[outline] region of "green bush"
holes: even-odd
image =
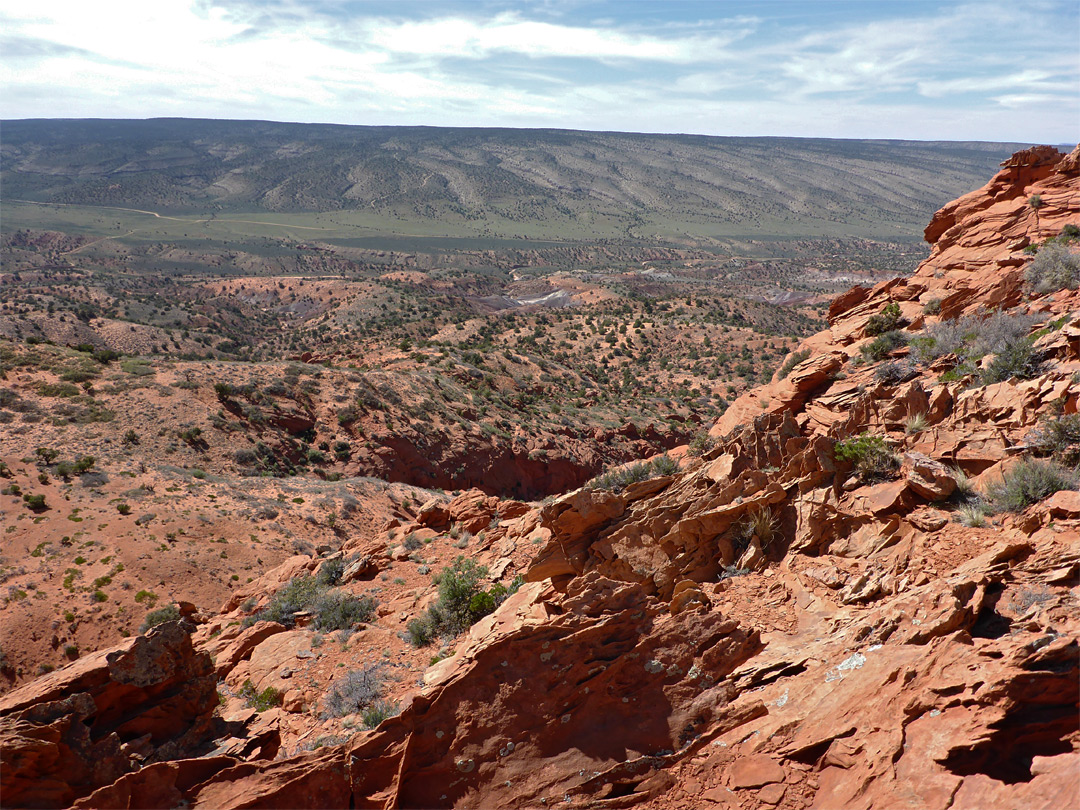
[[[346,567],[346,563],[344,557],[338,557],[324,561],[317,571],[316,578],[317,582],[320,586],[329,587],[337,585],[340,581]]]
[[[865,328],[865,335],[870,336],[880,335],[896,330],[904,324],[899,305],[894,302],[886,305],[881,312],[870,317]]]
[[[779,370],[778,375],[778,379],[782,380],[788,377],[795,366],[809,358],[812,351],[808,348],[790,353]]]
[[[55,449],[46,447],[39,447],[35,450],[35,454],[46,464],[52,464],[55,459],[59,456],[59,451]]]
[[[899,460],[888,446],[883,437],[864,433],[858,436],[839,441],[835,445],[835,455],[838,460],[852,462],[861,479],[866,481],[890,479],[899,466]]]
[[[521,577],[516,578],[509,587],[496,583],[486,591],[480,586],[488,574],[486,567],[477,565],[474,560],[459,556],[450,567],[445,568],[435,579],[439,593],[439,598],[424,615],[411,621],[407,628],[410,641],[416,647],[426,646],[439,636],[451,638],[466,630],[477,621],[491,613],[519,588],[523,581]]]
[[[36,494],[32,495],[28,493],[23,495],[23,499],[30,510],[36,512],[44,511],[48,508],[46,502],[45,495],[41,494]]]
[[[699,457],[703,455],[713,448],[716,442],[714,438],[710,436],[708,430],[701,430],[690,443],[688,447],[687,454],[693,457]]]
[[[374,617],[377,604],[374,599],[369,596],[356,597],[339,591],[332,591],[320,595],[315,601],[312,607],[314,627],[321,631],[328,631],[352,628],[358,624],[370,622]]]
[[[151,611],[146,616],[139,630],[140,633],[144,633],[151,628],[160,624],[167,622],[180,620],[181,616],[178,606],[173,604]]]
[[[1001,481],[990,484],[985,491],[990,505],[996,511],[1019,512],[1061,490],[1076,490],[1078,485],[1077,473],[1051,461],[1025,459],[1010,468],[1003,476]]]
[[[257,692],[253,683],[248,679],[243,684],[239,692],[239,696],[247,701],[248,706],[261,713],[272,708],[282,705],[284,694],[273,687],[268,687],[261,692]]]
[[[1044,244],[1025,270],[1025,280],[1036,294],[1045,294],[1063,289],[1076,289],[1080,280],[1080,254],[1072,253],[1066,244],[1054,241]]]
[[[259,621],[270,621],[279,623],[287,627],[292,627],[295,621],[295,614],[307,610],[315,601],[322,590],[315,578],[308,576],[294,578],[273,596],[267,607],[244,620],[243,625],[249,626]]]
[[[874,375],[876,380],[886,385],[895,385],[906,381],[912,379],[917,375],[917,371],[911,367],[910,363],[904,363],[891,361],[882,364],[876,369]]]
[[[878,361],[884,359],[892,352],[906,345],[908,340],[907,336],[903,332],[892,330],[881,334],[868,344],[861,346],[860,351],[866,361]]]
[[[937,298],[934,298],[929,300],[924,304],[923,313],[927,315],[938,315],[941,311],[941,299]]]
[[[1000,382],[1013,378],[1024,379],[1031,379],[1038,375],[1042,366],[1042,358],[1034,349],[1035,336],[1024,336],[1002,347],[986,367],[979,372],[979,380],[985,385]]]
[[[392,702],[381,699],[377,699],[361,711],[361,715],[365,729],[373,729],[377,727],[387,718],[400,714],[400,706],[398,702]]]

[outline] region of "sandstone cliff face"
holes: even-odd
[[[5,768],[5,787],[48,807],[82,798],[82,806],[303,807],[425,807],[898,808],[1068,807],[1080,800],[1080,613],[1076,599],[1080,559],[1080,492],[1066,489],[1022,511],[990,515],[980,527],[958,523],[954,492],[995,481],[1030,448],[1029,433],[1049,414],[1076,415],[1080,389],[1080,295],[1068,290],[1028,299],[1022,280],[1027,248],[1080,223],[1080,157],[1041,148],[1017,154],[987,186],[945,207],[927,229],[934,251],[914,276],[841,295],[830,311],[830,329],[804,342],[809,354],[787,377],[739,398],[713,431],[717,444],[674,474],[633,484],[620,492],[580,489],[532,510],[475,494],[420,509],[413,524],[392,527],[394,537],[455,521],[491,526],[493,513],[506,517],[487,542],[534,549],[524,587],[458,641],[456,654],[431,666],[398,715],[342,744],[274,761],[275,746],[241,731],[210,758],[167,761],[186,754],[161,747],[140,770],[131,759],[99,772],[33,794],[32,779],[55,778],[60,762],[87,762],[87,746],[125,739],[128,727],[98,707],[88,742],[70,730],[91,714],[89,675],[66,670],[7,696],[0,708],[26,755]],[[883,376],[880,361],[861,362],[869,319],[895,303],[906,332],[992,307],[1030,314],[1038,373],[975,387],[947,376],[948,359]],[[197,637],[228,682],[258,671],[257,650],[288,633],[267,623],[229,630],[241,602],[318,563],[299,556],[231,600]],[[900,457],[878,477],[864,475],[836,453],[836,440],[864,433],[876,435]],[[188,710],[167,730],[170,740],[204,727],[204,715]],[[911,348],[897,346],[891,358],[900,365]]]

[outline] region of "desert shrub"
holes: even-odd
[[[1000,482],[991,483],[985,490],[990,506],[996,511],[1019,512],[1061,490],[1075,490],[1078,485],[1077,473],[1054,462],[1034,459],[1026,459],[1019,462],[1005,472]]]
[[[984,384],[991,384],[1014,378],[1030,379],[1038,375],[1043,361],[1034,348],[1035,337],[1031,336],[1017,337],[1013,342],[1003,345],[1000,351],[994,355],[989,364],[979,372],[979,380]]]
[[[585,484],[586,488],[617,492],[621,491],[631,484],[661,476],[672,475],[678,472],[678,463],[665,453],[649,461],[644,461],[606,472],[592,479]]]
[[[325,587],[329,587],[337,585],[340,581],[345,569],[346,565],[344,557],[335,557],[335,558],[324,561],[317,571],[316,578],[318,584]]]
[[[41,396],[48,397],[74,397],[79,395],[81,391],[75,384],[68,382],[60,382],[58,383],[41,383],[38,387],[38,392]]]
[[[375,703],[381,696],[385,688],[385,678],[382,666],[378,664],[369,664],[358,670],[351,670],[335,681],[324,700],[324,714],[329,717],[340,717],[359,712]]]
[[[875,371],[875,379],[885,385],[895,385],[912,379],[918,374],[911,364],[891,361],[881,364]]]
[[[710,435],[706,429],[697,434],[688,446],[687,454],[694,457],[702,456],[715,446],[715,439]]]
[[[860,348],[860,352],[867,361],[878,361],[884,359],[892,352],[906,345],[908,340],[904,333],[897,330],[892,330],[880,334],[874,340]]]
[[[99,376],[99,371],[95,368],[88,368],[79,366],[75,366],[63,370],[60,375],[60,379],[67,382],[80,383],[95,379]]]
[[[925,303],[923,309],[923,313],[927,315],[938,315],[941,311],[941,299],[937,298],[932,298]]]
[[[258,462],[259,456],[257,452],[252,448],[248,447],[244,447],[233,452],[233,459],[237,464],[246,465],[252,465]]]
[[[962,505],[958,508],[956,514],[957,521],[963,526],[973,528],[979,528],[985,525],[986,519],[986,514],[985,507],[980,503]]]
[[[778,374],[778,379],[784,379],[788,376],[795,366],[809,358],[812,351],[809,348],[793,352],[788,356],[780,368]]]
[[[357,597],[338,591],[329,591],[317,597],[312,606],[313,624],[319,631],[331,631],[351,628],[358,624],[370,622],[375,615],[376,601],[368,595]]]
[[[928,363],[943,355],[957,355],[958,363],[950,376],[955,379],[978,373],[977,363],[988,354],[994,354],[995,358],[987,369],[978,375],[984,384],[1014,377],[1034,376],[1040,364],[1033,348],[1034,339],[1030,335],[1031,329],[1039,320],[1039,316],[1022,313],[1011,313],[997,311],[986,317],[972,315],[931,325],[911,341],[913,357],[920,363]]]
[[[179,430],[177,435],[182,440],[192,445],[196,445],[200,444],[204,441],[202,437],[202,431],[200,427],[187,427]]]
[[[420,549],[423,547],[423,543],[414,533],[410,533],[405,539],[403,544],[405,549],[411,551],[415,551]]]
[[[835,453],[838,460],[852,462],[861,479],[865,481],[882,480],[892,477],[899,466],[899,460],[886,443],[883,437],[864,433],[858,436],[840,441],[835,444]]]
[[[180,620],[181,616],[178,606],[173,604],[148,612],[139,630],[140,633],[144,633],[151,628],[160,624],[167,622]]]
[[[904,324],[899,304],[892,302],[883,307],[881,312],[870,317],[865,328],[865,335],[870,336],[881,335],[896,330]]]
[[[1037,428],[1027,435],[1026,442],[1039,454],[1052,456],[1063,464],[1074,466],[1080,461],[1080,414],[1075,413],[1043,419]]]
[[[776,533],[779,523],[768,507],[761,507],[749,513],[735,525],[731,535],[734,553],[737,559],[748,548],[753,537],[757,536],[760,546],[764,550],[768,549]]]
[[[84,473],[92,469],[97,461],[94,456],[83,456],[74,462],[73,467],[74,472],[80,474]]]
[[[361,715],[365,729],[374,729],[386,719],[400,713],[400,706],[398,702],[392,702],[379,698],[362,710]]]
[[[410,644],[417,648],[426,646],[432,643],[435,639],[437,634],[436,629],[430,619],[430,613],[421,616],[410,621],[407,626],[407,631]]]
[[[36,494],[32,495],[28,493],[23,495],[23,499],[30,510],[36,512],[44,511],[48,508],[46,504],[45,495],[41,494]]]
[[[117,510],[120,514],[125,516],[130,514],[132,510],[130,505],[126,503],[117,504]]]
[[[257,691],[252,681],[249,679],[244,682],[239,691],[239,696],[246,700],[248,706],[260,713],[275,707],[282,705],[284,694],[273,687],[268,687],[261,692]]]
[[[963,503],[978,501],[979,497],[976,491],[974,483],[970,477],[958,466],[954,466],[949,470],[956,484],[956,488],[952,497],[952,500]]]
[[[1067,245],[1053,240],[1043,245],[1025,270],[1025,280],[1036,294],[1044,294],[1063,289],[1076,289],[1080,280],[1080,255],[1070,251]]]
[[[35,454],[46,464],[50,464],[59,456],[59,451],[55,449],[46,447],[39,447],[35,450]]]
[[[439,636],[451,638],[466,630],[474,623],[495,610],[507,598],[518,590],[523,581],[521,577],[516,578],[509,587],[496,583],[486,591],[480,586],[488,573],[486,567],[478,565],[471,559],[459,555],[450,567],[445,568],[435,579],[439,593],[439,598],[424,615],[411,621],[407,627],[410,643],[417,647],[426,646]]]
[[[281,589],[275,593],[267,607],[244,620],[244,626],[249,626],[259,621],[273,621],[289,627],[293,626],[296,614],[308,609],[318,596],[321,590],[316,580],[310,576],[295,577]]]
[[[926,429],[928,425],[928,420],[925,413],[916,413],[909,416],[905,421],[905,435],[916,435]]]

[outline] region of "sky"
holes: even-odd
[[[1080,136],[1080,0],[979,0],[971,3],[924,0],[742,0],[626,0],[595,2],[584,0],[426,0],[0,0],[0,118],[144,118],[166,116],[384,125],[536,127],[719,135],[884,138],[1075,143]]]

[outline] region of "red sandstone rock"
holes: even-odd
[[[404,693],[403,712],[344,744],[273,761],[208,760],[224,769],[204,779],[200,764],[162,763],[120,776],[152,752],[144,735],[171,717],[149,716],[117,738],[82,736],[83,720],[121,719],[48,686],[6,715],[5,792],[38,789],[49,803],[63,803],[111,780],[83,803],[209,807],[449,807],[554,805],[662,808],[711,806],[988,808],[1069,806],[1076,795],[1080,739],[1080,614],[1072,592],[1080,554],[1075,493],[1062,493],[1019,516],[1000,516],[983,528],[960,527],[923,503],[948,489],[949,466],[994,476],[1023,449],[1023,438],[1053,406],[1075,412],[1080,391],[1071,378],[1080,354],[1080,337],[1069,332],[1041,337],[1047,367],[1033,380],[970,388],[925,377],[898,385],[880,385],[872,368],[851,365],[869,315],[895,300],[917,330],[924,301],[941,297],[943,317],[990,305],[1021,305],[1022,245],[1042,240],[1080,215],[1076,162],[1044,147],[1016,155],[986,187],[944,208],[927,230],[934,252],[914,276],[843,295],[830,310],[831,329],[803,343],[814,353],[786,379],[739,398],[713,432],[720,440],[700,464],[616,494],[579,489],[525,516],[527,507],[468,491],[445,506],[451,521],[499,536],[474,552],[484,561],[509,558],[513,544],[541,542],[524,587],[454,642],[455,653],[426,671],[421,691]],[[844,492],[849,467],[835,463],[834,440],[864,432],[886,435],[910,454],[903,479]],[[271,635],[237,658],[229,678],[273,683],[302,645],[303,631]],[[273,755],[275,730],[311,720],[274,710],[219,744],[238,758]],[[313,570],[314,560],[297,558],[239,596],[263,598],[292,576]],[[1076,298],[1047,296],[1035,302],[1047,320],[1076,312]],[[904,435],[904,420],[925,412],[929,425],[915,437]],[[320,695],[297,688],[289,705],[315,707]],[[1036,219],[1026,201],[1034,192],[1047,202]],[[416,601],[408,597],[385,616],[400,615]],[[170,713],[178,709],[169,690],[159,695]],[[753,571],[732,569],[737,561],[753,562]]]
[[[733,764],[730,771],[730,783],[732,788],[754,788],[773,783],[782,783],[786,775],[784,770],[773,758],[763,755],[753,755],[737,759]]]
[[[911,489],[926,499],[933,501],[940,501],[950,496],[956,489],[955,475],[948,470],[945,465],[918,452],[908,452],[904,454],[901,472]]]
[[[185,622],[170,622],[159,626],[112,649],[89,655],[0,698],[0,750],[3,756],[0,784],[5,806],[63,807],[101,786],[109,784],[147,758],[161,760],[178,757],[210,737],[212,713],[217,704],[216,681],[210,656],[194,651]]]

